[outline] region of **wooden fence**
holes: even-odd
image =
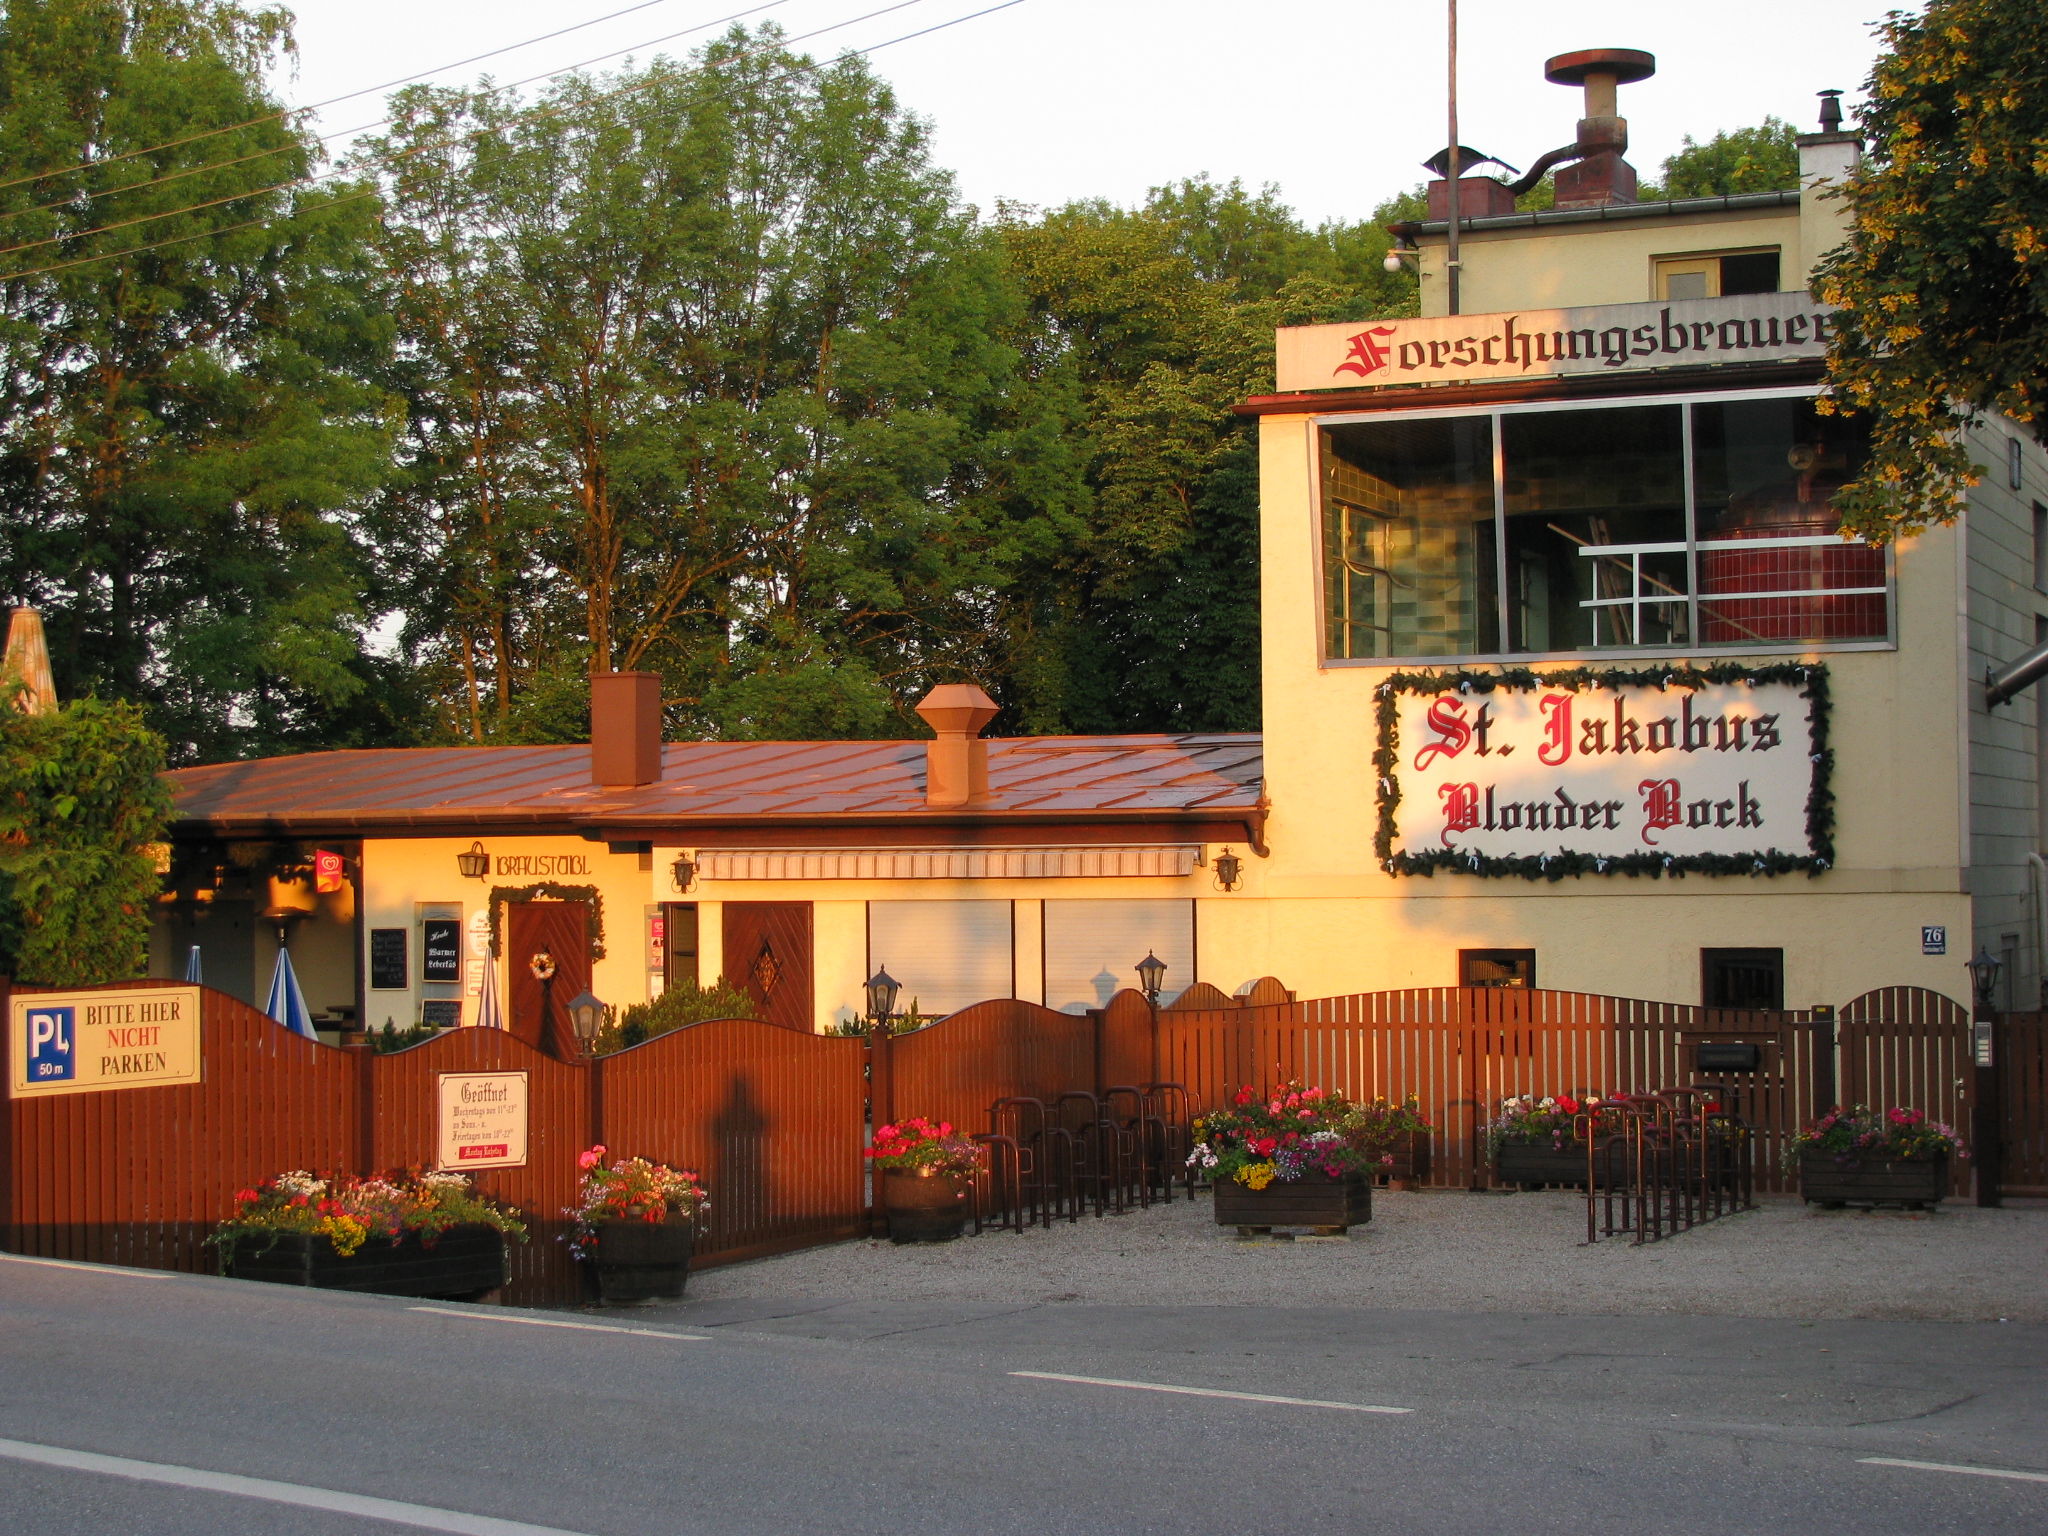
[[[561,1062],[502,1032],[466,1028],[388,1056],[309,1043],[225,994],[202,990],[203,1081],[191,1085],[1,1101],[0,1245],[19,1253],[188,1270],[211,1267],[201,1240],[243,1187],[288,1168],[354,1173],[434,1163],[438,1074],[514,1070],[529,1073],[528,1165],[479,1174],[478,1185],[527,1213],[534,1239],[515,1251],[512,1301],[574,1300],[581,1282],[560,1241],[580,1150],[594,1143],[698,1170],[713,1195],[701,1263],[724,1262],[860,1234],[873,1222],[861,1152],[873,1122],[921,1114],[979,1131],[994,1099],[1168,1081],[1183,1084],[1196,1111],[1223,1105],[1239,1089],[1303,1079],[1361,1098],[1415,1096],[1434,1124],[1432,1186],[1464,1189],[1485,1183],[1484,1124],[1511,1093],[1630,1092],[1719,1079],[1758,1132],[1754,1168],[1761,1189],[1785,1189],[1779,1154],[1797,1126],[1835,1102],[1838,1047],[1844,1102],[1906,1103],[1965,1127],[1971,1110],[1970,1024],[1960,1004],[1918,989],[1881,989],[1832,1012],[1743,1013],[1591,995],[1512,989],[1417,989],[1298,1001],[1270,977],[1238,999],[1200,987],[1160,1011],[1128,991],[1086,1016],[1007,999],[978,1004],[913,1035],[867,1040],[812,1036],[744,1019],[696,1024],[595,1062]],[[2048,1195],[2048,1014],[2000,1021],[2007,1189]],[[1722,1080],[1695,1070],[1703,1040],[1755,1042],[1762,1068]]]

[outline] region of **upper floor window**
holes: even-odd
[[[1339,659],[1505,655],[1718,646],[1750,648],[1887,639],[1890,631],[1886,551],[1839,538],[1831,498],[1861,468],[1868,442],[1856,424],[1815,412],[1811,397],[1751,396],[1641,405],[1523,408],[1441,417],[1402,415],[1324,426],[1321,437],[1326,655]]]
[[[1776,247],[1764,250],[1719,254],[1660,258],[1655,261],[1655,298],[1661,300],[1688,300],[1780,291],[1780,252]]]

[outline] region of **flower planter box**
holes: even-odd
[[[1382,1165],[1374,1174],[1374,1182],[1398,1189],[1417,1187],[1426,1181],[1432,1169],[1432,1144],[1428,1132],[1412,1132],[1407,1139],[1388,1149],[1393,1159],[1392,1165]]]
[[[480,1224],[451,1227],[429,1248],[414,1231],[394,1243],[371,1239],[350,1257],[339,1256],[328,1237],[299,1233],[241,1234],[228,1255],[227,1272],[235,1278],[373,1294],[433,1298],[473,1296],[498,1288],[507,1280],[503,1235],[494,1228]]]
[[[949,1241],[960,1236],[970,1211],[968,1182],[963,1178],[942,1175],[924,1176],[906,1170],[888,1169],[883,1171],[882,1189],[890,1239],[897,1243]]]
[[[627,1221],[599,1223],[589,1259],[601,1303],[611,1305],[678,1299],[683,1295],[694,1245],[695,1223],[693,1217],[672,1215],[664,1222]]]
[[[1538,1142],[1504,1141],[1493,1154],[1495,1183],[1533,1189],[1547,1185],[1585,1188],[1588,1177],[1588,1153],[1584,1142],[1566,1141],[1561,1148],[1547,1139]]]
[[[1274,1181],[1258,1191],[1233,1179],[1214,1184],[1215,1222],[1251,1231],[1269,1230],[1275,1227],[1312,1227],[1321,1235],[1341,1235],[1350,1227],[1371,1221],[1371,1181],[1363,1172],[1336,1179],[1314,1172],[1295,1182]]]
[[[1899,1203],[1912,1210],[1937,1204],[1949,1191],[1948,1158],[1908,1159],[1851,1156],[1845,1159],[1827,1151],[1802,1150],[1800,1160],[1801,1194],[1805,1201],[1836,1209],[1848,1203]]]

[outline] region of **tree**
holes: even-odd
[[[1840,308],[1830,340],[1824,409],[1854,409],[1871,421],[1872,449],[1866,468],[1835,498],[1845,529],[1879,540],[1954,520],[1978,474],[1961,439],[1962,428],[1989,413],[2002,413],[2047,442],[2042,413],[2048,382],[2048,106],[2048,10],[2025,0],[1933,0],[1920,17],[1894,13],[1879,25],[1890,47],[1874,68],[1859,119],[1869,155],[1845,192],[1855,219],[1849,239],[1818,268],[1815,294]]]
[[[1735,196],[1748,193],[1797,189],[1799,182],[1799,161],[1795,127],[1769,115],[1760,126],[1718,132],[1702,145],[1686,134],[1681,150],[1662,162],[1663,183],[1643,189],[1645,200]]]
[[[1035,386],[1002,336],[1016,303],[999,261],[929,160],[924,129],[857,58],[816,67],[767,29],[732,32],[685,64],[664,60],[602,79],[574,77],[525,106],[485,94],[422,90],[401,95],[394,131],[369,151],[391,201],[384,248],[397,271],[409,423],[402,476],[378,516],[379,547],[414,570],[406,638],[460,702],[443,717],[471,739],[508,739],[576,728],[561,702],[587,668],[642,667],[664,673],[673,723],[684,731],[893,733],[908,728],[901,702],[941,675],[975,675],[986,660],[987,603],[1020,545],[1054,545],[1072,488],[1057,398]]]
[[[71,698],[93,691],[140,702],[184,762],[319,738],[321,713],[360,694],[361,573],[344,519],[348,506],[379,479],[388,454],[383,394],[368,383],[384,338],[362,240],[370,204],[341,190],[289,186],[314,167],[317,145],[289,126],[261,84],[264,68],[291,44],[285,13],[205,0],[13,0],[0,27],[0,524],[0,564],[13,591],[47,609],[59,690]]]
[[[52,714],[31,715],[0,707],[0,970],[18,981],[48,986],[87,986],[144,975],[152,906],[160,885],[154,848],[171,811],[171,794],[159,775],[165,764],[165,743],[145,725],[138,706],[79,700]]]

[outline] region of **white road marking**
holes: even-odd
[[[2048,1484],[2048,1473],[2001,1469],[1959,1464],[1949,1464],[1897,1458],[1870,1457],[1858,1459],[1861,1464],[1896,1467]]]
[[[0,1439],[0,1456],[48,1466],[231,1495],[351,1515],[463,1536],[582,1536],[564,1529],[295,1484],[4,1439]]]
[[[1011,1376],[1117,1388],[1275,1404],[1396,1415],[1414,1412],[1409,1408],[1369,1405],[1223,1390],[1035,1371],[1012,1371]]]
[[[174,1277],[175,1272],[169,1271],[143,1269],[125,1266],[77,1262],[10,1254],[0,1254],[0,1259],[7,1262],[82,1271],[96,1274],[149,1279],[166,1279]]]
[[[696,1342],[708,1341],[708,1336],[682,1334],[664,1330],[592,1323],[430,1306],[412,1306],[408,1311],[449,1316],[475,1321],[499,1322],[542,1327],[646,1336],[670,1340]]]

